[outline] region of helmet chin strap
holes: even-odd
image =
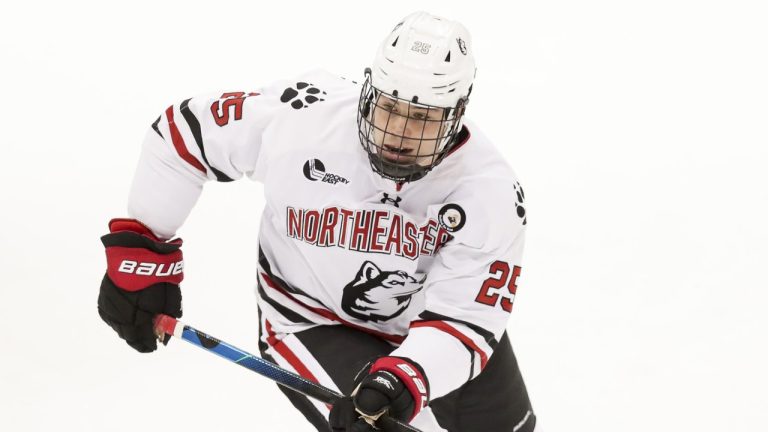
[[[407,179],[407,181],[414,181],[423,178],[428,173],[429,169],[416,164],[405,165],[387,161],[382,158],[378,158],[376,162],[380,165],[380,168],[383,173],[394,178],[398,178]]]
[[[433,164],[427,166],[423,166],[416,163],[410,164],[400,164],[388,161],[380,156],[369,155],[372,165],[378,165],[379,171],[393,180],[398,182],[411,181],[415,181],[421,179],[434,168],[437,164],[445,155],[450,149],[459,139],[459,134],[446,138],[446,143],[441,148],[442,154],[434,158]],[[374,143],[368,143],[372,145],[376,147]]]

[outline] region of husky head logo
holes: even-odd
[[[359,319],[371,321],[388,320],[401,314],[410,304],[412,295],[421,290],[423,281],[417,280],[404,271],[383,271],[370,261],[366,261],[359,270],[354,280],[345,286],[342,299],[342,309],[351,316]]]

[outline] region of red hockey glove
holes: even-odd
[[[157,348],[157,340],[153,330],[153,317],[157,314],[162,313],[178,318],[182,316],[181,297],[179,285],[183,278],[183,257],[180,248],[182,244],[181,239],[164,242],[155,236],[148,227],[133,219],[114,219],[109,223],[110,233],[100,238],[106,248],[107,270],[102,282],[98,298],[98,312],[102,319],[116,331],[118,335],[139,352],[151,352]]]
[[[376,421],[381,415],[387,415],[400,421],[409,422],[428,404],[429,398],[428,383],[420,366],[409,359],[397,357],[382,357],[375,361],[367,364],[355,379],[357,386],[352,396],[339,401],[332,408],[329,419],[333,432],[366,432],[375,430],[361,415]]]

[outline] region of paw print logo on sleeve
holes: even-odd
[[[313,84],[304,82],[298,82],[295,86],[286,88],[280,98],[281,102],[290,104],[292,108],[297,109],[307,108],[312,104],[316,102],[326,100],[322,97],[328,94],[327,93],[313,86]]]
[[[519,182],[515,182],[514,188],[516,195],[516,200],[515,204],[516,210],[517,215],[522,219],[522,224],[526,226],[527,222],[526,211],[524,207],[524,201],[525,197],[523,189]]]

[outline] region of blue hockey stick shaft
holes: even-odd
[[[159,336],[168,335],[179,338],[233,362],[288,388],[327,404],[333,404],[344,396],[339,393],[282,368],[273,363],[251,354],[207,334],[166,315],[158,315],[155,319],[155,331]],[[388,429],[393,429],[401,431],[420,432],[419,430],[389,417],[382,417],[378,422],[387,423]]]

